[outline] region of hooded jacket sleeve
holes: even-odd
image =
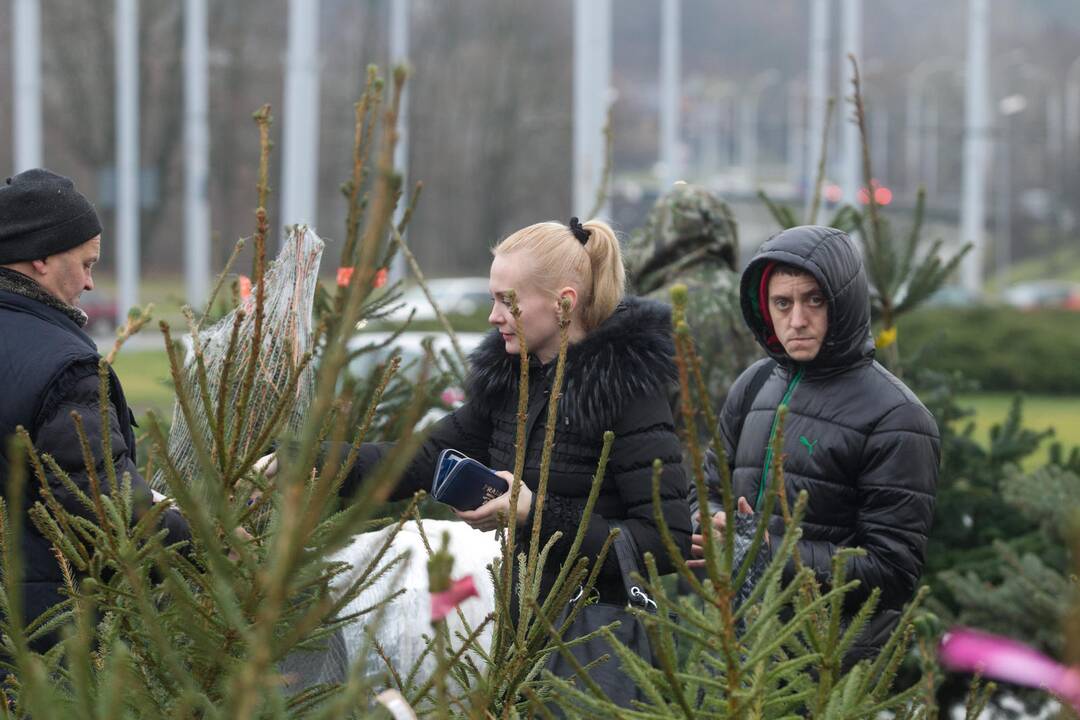
[[[752,379],[760,363],[753,365],[741,374],[732,385],[727,394],[718,418],[720,438],[726,455],[727,470],[730,474],[734,469],[733,460],[738,439],[736,435],[745,418],[740,417]],[[701,514],[710,516],[723,510],[723,500],[721,479],[723,470],[721,460],[711,447],[705,453],[705,480],[708,497],[708,505],[707,512]],[[693,479],[691,476],[689,490],[691,518],[699,511],[699,499],[693,485]],[[699,532],[702,525],[699,520],[693,523],[694,532]]]
[[[854,611],[865,601],[874,588],[881,588],[880,607],[898,608],[915,593],[925,560],[927,542],[932,522],[940,454],[940,441],[935,423],[925,409],[913,403],[905,403],[892,409],[879,420],[867,437],[861,456],[862,469],[857,481],[858,509],[853,538],[848,546],[863,548],[865,554],[852,558],[846,568],[847,580],[858,579],[861,585],[844,598],[849,610]],[[799,540],[797,550],[804,565],[813,569],[819,581],[831,586],[831,563],[840,546],[830,542]],[[789,579],[794,573],[793,563],[789,562],[784,574]],[[772,547],[779,547],[774,537]]]
[[[150,489],[136,467],[134,448],[128,448],[114,405],[108,402],[106,417],[102,417],[99,400],[99,382],[97,366],[87,363],[78,363],[63,370],[51,385],[42,405],[42,414],[32,435],[35,448],[40,455],[49,455],[80,491],[87,496],[92,495],[91,479],[73,415],[80,418],[93,460],[93,468],[103,495],[109,495],[108,464],[112,466],[118,480],[126,473],[130,475],[136,517],[147,510],[152,502]],[[67,512],[94,520],[94,514],[66,484],[45,464],[46,479],[52,494]],[[186,521],[176,509],[169,509],[162,517],[162,526],[169,531],[165,543],[170,544],[190,539],[190,531]],[[107,436],[110,453],[106,458],[104,441]]]
[[[456,449],[485,465],[489,465],[489,446],[491,434],[491,422],[488,413],[475,402],[468,402],[442,418],[432,426],[427,437],[387,499],[398,500],[410,497],[419,490],[430,491],[436,462],[441,451],[448,448]],[[363,481],[395,445],[392,441],[361,444],[356,460],[339,493],[343,497],[352,497]]]
[[[661,575],[674,570],[655,517],[652,495],[653,462],[658,458],[662,464],[660,479],[660,510],[679,551],[684,555],[689,551],[690,515],[687,492],[688,486],[682,463],[681,446],[675,431],[668,399],[663,392],[659,391],[629,402],[612,431],[615,436],[605,477],[613,481],[624,511],[623,524],[632,533],[642,555],[652,553]],[[555,531],[563,534],[552,554],[568,550],[584,512],[585,500],[557,495],[549,492],[541,525],[541,544],[545,543]],[[592,558],[598,555],[610,531],[608,520],[595,511],[589,519],[579,554]],[[615,554],[610,551],[600,572],[603,576],[618,577],[620,572]],[[535,500],[527,525],[532,526],[536,505]]]

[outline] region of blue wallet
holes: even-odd
[[[459,510],[472,510],[510,490],[508,482],[486,466],[456,450],[446,449],[439,454],[432,486],[432,497]]]

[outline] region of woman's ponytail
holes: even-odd
[[[588,241],[583,245],[590,263],[591,287],[586,305],[582,310],[581,316],[584,329],[588,332],[596,328],[612,315],[623,297],[625,286],[625,270],[618,241],[612,228],[605,221],[593,219],[583,224],[584,229],[589,231]]]

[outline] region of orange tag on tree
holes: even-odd
[[[377,289],[383,287],[386,283],[388,279],[388,268],[381,268],[377,270],[374,279],[373,286]]]
[[[349,285],[354,271],[354,267],[339,267],[337,271],[337,285],[340,287],[345,287]]]
[[[247,276],[241,274],[238,278],[239,294],[241,300],[247,300],[251,297],[252,291],[252,280]]]

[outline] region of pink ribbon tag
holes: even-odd
[[[939,646],[939,656],[943,665],[948,669],[961,672],[979,673],[986,677],[1044,690],[1071,704],[1074,709],[1080,711],[1080,671],[1057,662],[1030,647],[1011,639],[965,628],[958,628],[944,635]]]
[[[431,622],[437,622],[442,620],[458,605],[465,599],[479,595],[472,576],[468,575],[452,582],[451,586],[448,590],[431,594]]]

